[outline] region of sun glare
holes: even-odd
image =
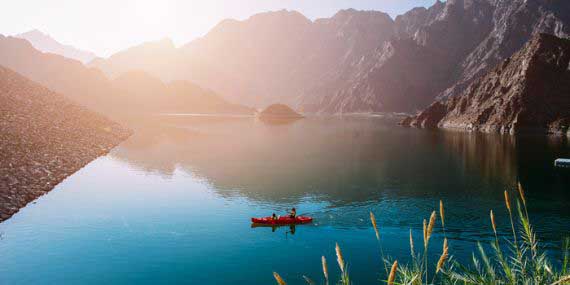
[[[132,18],[133,24],[139,25],[141,29],[144,29],[151,34],[163,32],[169,28],[174,21],[175,14],[174,14],[168,1],[164,1],[142,0],[132,4]]]

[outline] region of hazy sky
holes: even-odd
[[[96,52],[99,56],[108,56],[115,52],[146,41],[161,39],[167,37],[173,39],[178,46],[206,33],[221,20],[227,18],[244,19],[256,13],[273,10],[287,9],[299,11],[311,19],[329,17],[340,9],[351,8],[363,10],[380,10],[388,13],[393,17],[417,6],[430,6],[437,0],[228,0],[65,0],[0,0],[0,34],[13,35],[33,29],[38,29],[49,34],[60,42]]]

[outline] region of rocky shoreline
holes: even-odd
[[[570,136],[570,40],[544,34],[536,34],[521,50],[472,83],[459,94],[433,103],[427,108],[418,114],[404,119],[400,124],[404,126],[423,128],[439,128],[475,132],[510,134],[535,133],[564,136]]]
[[[130,130],[100,115],[75,104],[64,97],[10,70],[0,67],[0,222],[9,218],[29,203],[51,190],[58,184],[93,160],[105,154],[132,134]]]

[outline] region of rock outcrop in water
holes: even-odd
[[[259,119],[265,122],[272,123],[286,123],[295,121],[304,117],[292,109],[288,106],[284,104],[274,104],[269,106],[263,110],[257,115]]]
[[[288,106],[284,104],[274,104],[269,106],[260,112],[259,117],[272,117],[293,118],[302,118],[303,116],[296,112]]]
[[[494,132],[514,134],[528,131],[555,134],[570,134],[569,130],[570,120],[570,40],[558,38],[554,36],[543,34],[537,34],[519,51],[505,60],[485,75],[473,82],[457,95],[434,103],[416,116],[405,119],[401,124],[411,126],[425,128],[442,128],[469,131]]]
[[[7,219],[28,203],[49,191],[56,185],[97,157],[105,154],[130,135],[130,131],[104,117],[79,106],[62,96],[10,70],[0,66],[0,221]]]

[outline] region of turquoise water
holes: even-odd
[[[369,221],[369,210],[375,213],[379,224],[385,253],[404,262],[409,256],[408,234],[411,227],[417,244],[421,243],[421,223],[443,200],[446,206],[446,232],[454,259],[469,259],[476,241],[491,239],[488,211],[494,209],[501,234],[507,238],[509,230],[502,192],[508,188],[513,196],[517,179],[521,181],[527,192],[531,218],[541,239],[545,241],[551,256],[557,257],[562,238],[570,233],[570,174],[552,167],[556,157],[570,157],[570,143],[565,139],[528,136],[520,138],[407,129],[394,126],[394,121],[380,118],[311,118],[284,125],[268,125],[249,118],[216,119],[178,116],[156,118],[153,123],[137,129],[137,133],[109,154],[94,161],[7,221],[0,224],[0,284],[273,284],[272,272],[277,271],[291,284],[303,284],[302,275],[321,281],[321,256],[328,258],[331,275],[338,276],[334,252],[335,241],[342,248],[355,284],[372,284],[383,278],[378,243]],[[299,213],[313,216],[316,223],[294,228],[251,228],[249,217],[283,213],[294,205]],[[431,247],[434,258],[441,249],[442,231],[438,226]]]

